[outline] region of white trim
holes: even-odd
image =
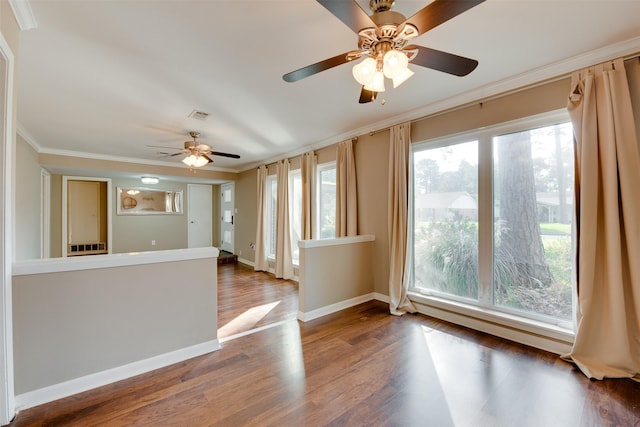
[[[73,257],[41,259],[18,261],[13,264],[13,276],[49,273],[96,269],[137,265],[211,258],[217,258],[219,253],[218,249],[214,247],[197,248],[139,252]]]
[[[37,153],[41,152],[42,148],[35,140],[32,136],[31,133],[30,135],[18,121],[16,125],[16,130],[17,134],[23,138]]]
[[[573,332],[540,322],[531,321],[502,313],[440,299],[411,293],[411,299],[419,313],[480,331],[499,337],[557,354],[566,354],[570,352],[573,341]]]
[[[0,366],[0,425],[8,424],[15,414],[13,345],[12,300],[12,264],[15,246],[14,225],[15,193],[14,188],[15,140],[15,132],[13,127],[14,93],[14,78],[15,58],[11,49],[4,37],[0,32],[0,56],[2,60],[4,81],[0,83],[4,86],[1,112],[2,128],[4,132],[0,135],[2,180],[0,208],[0,343],[0,359],[2,366]]]
[[[216,339],[210,341],[155,356],[96,373],[77,378],[29,392],[16,396],[16,407],[21,410],[56,400],[138,375],[158,369],[221,349],[220,342]]]
[[[51,176],[49,172],[42,168],[41,169],[41,239],[40,258],[50,258],[50,234],[51,214],[50,216],[51,208],[50,198],[51,192]]]
[[[28,0],[8,0],[10,6],[18,24],[20,30],[24,31],[37,28],[38,26],[34,15]]]
[[[107,250],[108,254],[112,253],[112,200],[112,182],[111,178],[90,177],[74,176],[68,176],[66,175],[62,177],[62,252],[62,257],[67,257],[67,249],[68,243],[67,239],[68,235],[67,230],[68,223],[67,210],[68,203],[67,198],[68,181],[83,181],[106,182],[107,186],[107,205],[106,209],[107,215]]]
[[[307,312],[298,311],[297,318],[302,321],[305,322],[330,314],[334,313],[347,308],[370,301],[374,299],[374,293],[367,294],[356,297],[336,303]]]
[[[375,300],[380,301],[386,303],[390,303],[390,297],[387,295],[376,292],[374,292],[373,295]]]
[[[298,242],[299,248],[314,248],[332,246],[366,242],[375,241],[375,235],[360,235],[356,236],[352,236],[329,239],[305,240],[301,240]]]
[[[255,267],[255,263],[246,259],[238,257],[238,262],[239,262],[252,267]]]

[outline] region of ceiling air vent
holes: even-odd
[[[208,118],[209,114],[210,113],[202,112],[204,111],[193,110],[189,115],[188,117],[200,120],[205,120]]]

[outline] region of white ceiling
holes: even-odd
[[[357,104],[360,88],[351,75],[351,66],[347,64],[290,84],[281,79],[285,73],[356,48],[357,35],[314,0],[163,0],[155,1],[133,0],[28,0],[38,27],[21,32],[18,72],[18,128],[21,135],[42,152],[76,154],[97,158],[125,159],[144,163],[180,165],[180,157],[162,158],[151,145],[181,148],[191,129],[202,133],[201,141],[220,151],[241,154],[240,160],[215,157],[208,169],[243,171],[261,162],[289,156],[460,104],[556,76],[597,61],[640,51],[640,1],[488,0],[412,41],[418,44],[479,60],[478,69],[462,78],[415,66],[415,75],[397,90],[389,87],[374,104]],[[395,10],[409,16],[426,5],[429,0],[397,0]],[[206,122],[186,117],[194,110],[211,113]],[[358,1],[368,11],[367,0]]]

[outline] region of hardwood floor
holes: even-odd
[[[296,282],[288,280],[275,279],[273,275],[255,271],[249,266],[240,263],[236,264],[223,264],[218,266],[218,338],[222,339],[241,334],[249,330],[262,327],[282,321],[296,318],[298,307],[298,287]]]
[[[373,301],[305,323],[289,319],[296,309],[285,288],[266,291],[261,287],[288,286],[290,294],[296,286],[244,268],[231,266],[229,270],[220,269],[220,325],[224,326],[251,307],[281,301],[263,316],[255,315],[260,331],[224,341],[221,350],[130,379],[21,412],[11,426],[139,426],[501,426],[640,426],[640,384],[629,380],[590,381],[569,364],[554,355],[420,315],[389,316],[387,305]],[[267,328],[268,322],[278,322]]]

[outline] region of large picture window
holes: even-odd
[[[413,278],[412,291],[559,325],[570,328],[572,315],[572,292],[573,152],[571,123],[550,115],[439,140],[413,145]]]

